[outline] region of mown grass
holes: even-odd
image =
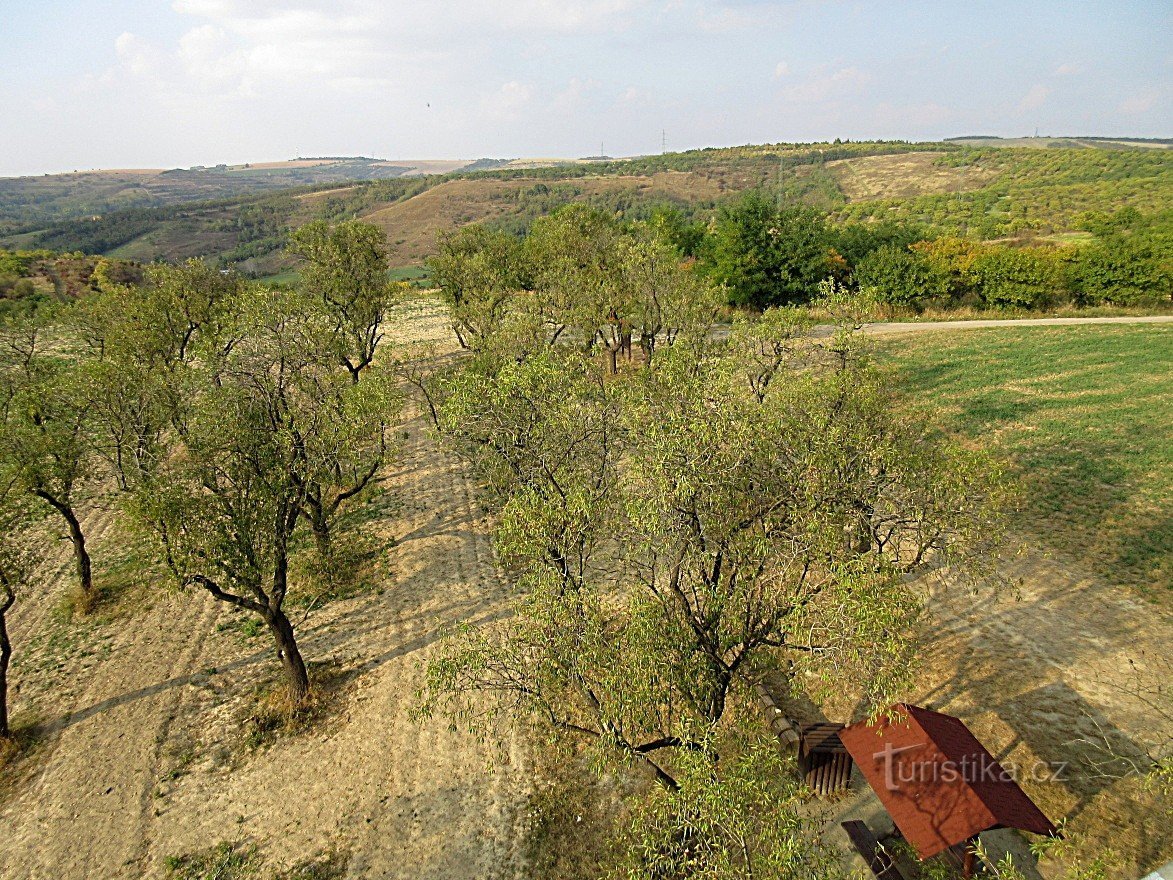
[[[1173,328],[1161,325],[1006,328],[924,333],[879,342],[880,359],[895,368],[894,378],[903,393],[941,409],[945,428],[1009,454],[1019,471],[1024,491],[1018,522],[1023,532],[1088,565],[1111,582],[1135,587],[1150,598],[1164,603],[1173,599],[1173,365]]]

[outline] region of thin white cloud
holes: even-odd
[[[1029,112],[1040,108],[1047,100],[1051,92],[1050,88],[1041,84],[1036,84],[1025,94],[1018,104],[1018,111],[1021,113]]]
[[[777,62],[774,72],[774,79],[781,79],[790,74],[790,66],[785,60]]]
[[[480,106],[483,113],[490,118],[508,120],[516,118],[518,114],[532,99],[534,91],[531,85],[517,81],[510,81],[503,84],[499,89],[481,98]]]
[[[873,79],[871,74],[854,66],[848,66],[827,74],[819,75],[787,87],[782,90],[782,95],[785,100],[795,103],[807,103],[823,101],[833,98],[862,91]]]
[[[1156,104],[1159,96],[1155,89],[1147,89],[1142,92],[1133,95],[1121,101],[1117,108],[1118,112],[1127,115],[1140,115],[1151,111]]]

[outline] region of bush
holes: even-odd
[[[1034,309],[1046,307],[1056,301],[1064,291],[1062,258],[1054,249],[996,247],[988,250],[973,261],[971,272],[976,289],[987,306]]]
[[[1169,305],[1173,288],[1173,273],[1168,259],[1161,260],[1156,249],[1148,242],[1121,236],[1116,236],[1082,249],[1075,260],[1072,271],[1073,285],[1081,305],[1111,304],[1129,306]]]
[[[732,206],[725,209],[718,220],[706,257],[713,278],[728,287],[730,304],[763,309],[767,307],[807,302],[814,296],[820,281],[846,267],[842,259],[833,249],[830,231],[822,214],[807,208],[778,208],[764,193],[750,192]]]
[[[919,311],[928,301],[946,298],[950,293],[950,278],[948,272],[922,254],[897,245],[886,245],[865,256],[856,268],[855,277],[860,289],[870,291],[879,302],[913,308]]]

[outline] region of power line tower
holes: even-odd
[[[664,154],[666,153],[666,130],[662,128],[661,147],[661,153]]]

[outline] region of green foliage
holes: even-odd
[[[808,302],[813,296],[819,282],[845,267],[834,252],[830,234],[820,214],[812,209],[793,208],[779,209],[763,192],[751,192],[723,211],[716,224],[711,245],[705,256],[708,270],[717,282],[726,286],[730,304],[764,309],[769,306]]]
[[[260,866],[260,859],[255,846],[241,843],[222,842],[205,850],[188,854],[168,856],[164,861],[168,880],[240,880],[256,876]]]
[[[649,364],[659,344],[671,345],[682,335],[709,327],[718,307],[714,290],[663,234],[663,227],[653,222],[626,225],[586,205],[571,205],[535,222],[529,233],[521,240],[482,225],[471,225],[441,239],[440,252],[429,264],[453,315],[455,333],[462,344],[483,354],[495,351],[498,357],[513,357],[556,343],[564,334],[588,350],[600,343],[608,355],[613,373],[619,353],[631,353],[632,340],[637,337]]]
[[[622,840],[626,850],[624,863],[617,875],[632,880],[686,877],[707,880],[747,880],[764,877],[792,880],[835,877],[842,874],[837,854],[819,843],[805,814],[809,811],[796,780],[795,766],[780,755],[777,744],[760,738],[738,743],[730,758],[717,763],[701,752],[686,752],[680,759],[679,790],[659,789],[640,804]]]
[[[1039,308],[1055,303],[1063,290],[1063,267],[1061,255],[1055,249],[1033,248],[991,248],[979,255],[973,262],[970,272],[974,287],[985,304],[995,307]]]
[[[360,372],[371,364],[383,335],[383,323],[388,309],[403,292],[405,285],[387,280],[387,242],[378,227],[358,221],[346,221],[332,226],[324,221],[317,221],[298,228],[290,237],[290,251],[306,260],[301,271],[302,290],[322,303],[334,323],[334,339],[330,349],[357,382]]]
[[[876,379],[836,337],[761,394],[746,388],[742,363],[698,339],[667,350],[652,369],[607,379],[589,359],[551,348],[499,366],[479,360],[446,381],[441,393],[439,426],[471,458],[501,506],[498,548],[526,591],[513,617],[496,636],[469,631],[430,667],[427,712],[441,707],[478,726],[488,716],[471,695],[487,690],[500,700],[495,711],[520,710],[564,733],[583,736],[600,752],[642,762],[671,787],[675,784],[665,763],[678,748],[697,749],[724,720],[728,703],[744,676],[774,669],[787,678],[809,670],[812,682],[856,680],[863,699],[883,703],[908,671],[909,636],[919,605],[900,578],[936,552],[950,559],[954,540],[974,548],[996,539],[999,471],[983,458],[943,442],[921,424],[895,417]]]
[[[1091,305],[1107,303],[1143,306],[1168,305],[1173,295],[1173,251],[1168,240],[1138,232],[1107,230],[1105,235],[1095,243],[1080,248],[1073,262],[1073,286],[1081,303]]]
[[[503,322],[517,292],[527,287],[528,268],[522,256],[521,243],[517,238],[479,224],[473,224],[439,236],[436,255],[429,259],[428,267],[448,306],[458,338],[465,346],[490,333]]]
[[[1109,210],[1120,204],[1131,204],[1144,213],[1167,209],[1173,182],[1173,164],[1166,150],[1117,150],[993,148],[950,152],[938,160],[941,164],[971,165],[995,173],[992,182],[974,191],[922,196],[906,200],[867,201],[852,203],[836,212],[838,219],[861,221],[876,219],[919,222],[943,234],[992,239],[1032,229],[1045,231],[1076,228],[1087,212]]]
[[[886,245],[867,254],[856,266],[854,280],[861,289],[871,291],[879,302],[918,309],[926,303],[948,297],[950,290],[948,274],[919,252],[896,245]]]

